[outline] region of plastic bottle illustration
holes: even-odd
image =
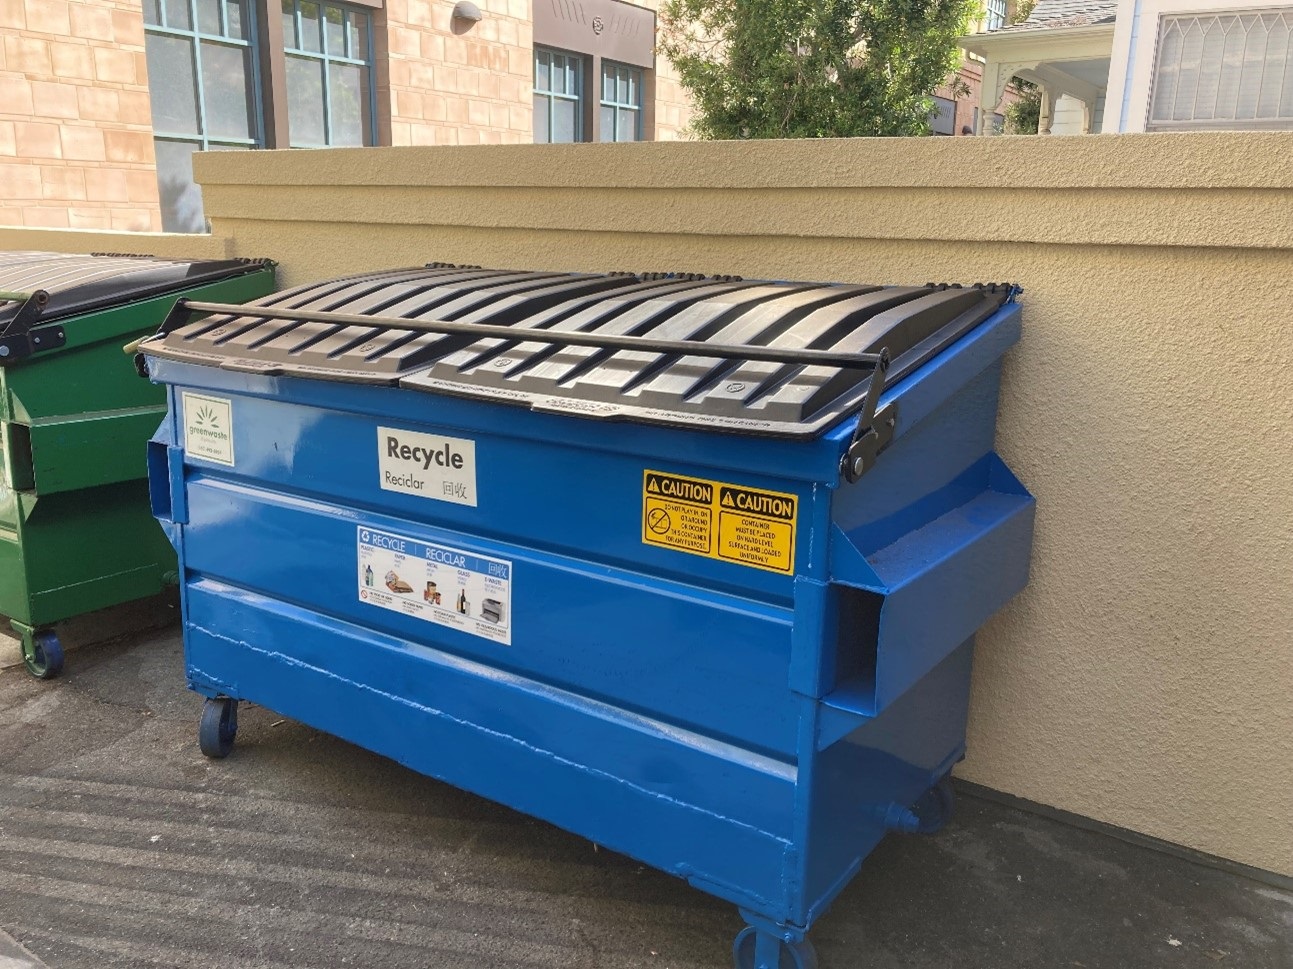
[[[364,572],[364,582],[365,586],[370,588],[374,586],[374,574],[371,565],[366,565]]]

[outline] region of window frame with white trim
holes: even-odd
[[[1271,7],[1163,13],[1159,16],[1146,115],[1146,131],[1225,130],[1293,130],[1293,6]],[[1275,60],[1275,73],[1279,75],[1274,112],[1261,115],[1272,46],[1269,29],[1258,58],[1249,58],[1253,24],[1242,26],[1243,18],[1253,18],[1254,22],[1278,17],[1284,32],[1283,60]],[[1194,62],[1187,60],[1186,40],[1196,26],[1201,34]],[[1226,21],[1243,28],[1243,39],[1235,50],[1231,48]],[[1218,30],[1222,42],[1209,62],[1204,60],[1211,32]],[[1181,77],[1191,78],[1194,88],[1188,102],[1181,101]],[[1234,89],[1225,95],[1234,107],[1217,117],[1224,88]],[[1249,86],[1249,104],[1244,106],[1245,85],[1256,81],[1256,92]],[[1211,106],[1201,111],[1200,93],[1205,99],[1211,91]],[[1177,58],[1169,71],[1164,62],[1167,57]],[[1250,74],[1256,61],[1257,75]],[[1202,88],[1206,75],[1208,88]],[[1193,74],[1184,74],[1188,66]]]

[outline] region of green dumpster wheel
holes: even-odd
[[[220,759],[227,757],[232,751],[237,731],[237,701],[228,697],[207,698],[204,705],[199,727],[199,744],[201,752],[209,758]]]
[[[747,926],[737,935],[733,947],[733,961],[734,969],[818,969],[818,963],[815,951],[811,943],[806,939],[796,942],[780,940],[778,966],[771,967],[756,963],[756,942],[759,932],[754,926]]]
[[[22,633],[22,649],[24,665],[29,673],[36,678],[44,680],[55,678],[63,669],[64,655],[60,640],[53,630],[41,630],[31,633]]]
[[[919,797],[912,807],[912,811],[919,820],[918,834],[936,834],[944,828],[954,812],[955,806],[955,798],[950,776],[944,776]]]

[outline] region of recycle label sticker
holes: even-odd
[[[643,482],[642,542],[646,544],[793,575],[798,499],[794,494],[764,490],[725,482],[694,478],[655,470],[646,469]]]
[[[358,564],[358,597],[361,602],[507,645],[511,645],[512,589],[512,562],[424,541],[359,525],[357,532]]]

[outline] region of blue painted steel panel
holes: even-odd
[[[907,369],[880,397],[880,414],[897,413],[892,440],[855,484],[839,472],[859,419],[852,417],[818,434],[790,438],[587,418],[396,386],[365,384],[355,369],[331,380],[318,364],[301,377],[255,361],[256,332],[227,327],[241,343],[232,370],[212,351],[148,355],[151,377],[170,386],[170,416],[149,450],[154,507],[180,552],[189,686],[207,696],[250,700],[399,760],[414,769],[518,808],[654,865],[741,906],[758,939],[750,952],[805,951],[804,935],[888,830],[921,826],[930,795],[962,755],[974,631],[1026,583],[1034,502],[993,451],[1001,354],[1019,337],[1018,307],[1009,303]],[[645,470],[794,496],[794,566],[781,572],[644,542]],[[474,487],[440,501],[383,487],[381,428],[470,443],[474,451]],[[230,460],[204,458],[187,446],[182,394],[196,391],[230,402]],[[668,388],[673,365],[648,371],[654,386]],[[589,391],[620,375],[585,371]],[[456,610],[450,582],[420,584],[428,576],[458,576]],[[405,551],[371,551],[374,532]],[[332,332],[308,322],[313,342]]]

